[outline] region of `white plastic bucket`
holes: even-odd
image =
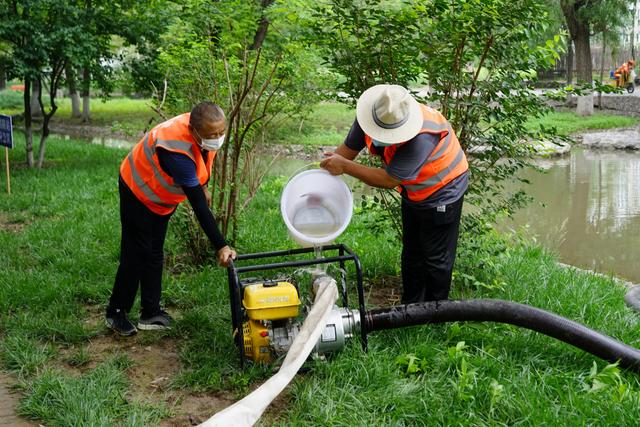
[[[353,200],[351,190],[341,178],[334,176],[322,169],[312,169],[300,173],[291,178],[283,190],[280,202],[282,216],[292,238],[298,243],[305,247],[323,245],[334,241],[347,227],[351,219],[353,208]]]

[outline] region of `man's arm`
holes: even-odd
[[[349,160],[354,160],[357,156],[359,153],[359,151],[350,148],[344,143],[343,143],[335,150],[335,154],[341,155],[343,157]]]
[[[346,174],[358,179],[371,186],[379,188],[394,188],[400,185],[401,181],[391,176],[383,168],[368,167],[352,161],[358,153],[350,149],[343,144],[333,153],[329,152],[325,153],[325,159],[321,161],[320,166],[328,171],[333,175],[337,175]]]
[[[208,205],[205,194],[205,190],[201,185],[191,187],[181,186],[187,197],[202,228],[216,250],[219,264],[226,267],[231,259],[235,259],[236,253],[227,244],[224,238],[220,232],[215,219]]]
[[[227,244],[224,238],[220,232],[214,217],[209,208],[211,201],[211,196],[205,185],[201,186],[196,175],[196,169],[194,161],[184,154],[171,152],[164,149],[157,149],[161,167],[167,173],[174,179],[175,184],[180,186],[187,197],[202,228],[216,250],[219,265],[227,266],[230,259],[235,258],[236,254]]]

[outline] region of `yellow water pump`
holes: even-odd
[[[281,281],[269,281],[250,284],[244,287],[243,305],[247,319],[243,324],[244,355],[254,361],[271,362],[274,350],[271,344],[277,335],[280,342],[283,338],[288,342],[288,332],[293,330],[293,323],[299,313],[300,300],[297,289],[292,283]]]
[[[358,257],[346,245],[326,245],[318,251],[313,248],[306,248],[250,254],[239,254],[235,261],[230,262],[228,274],[233,337],[239,352],[240,366],[244,367],[246,359],[256,362],[270,363],[283,356],[288,352],[301,329],[312,300],[314,283],[309,283],[309,292],[305,286],[301,294],[299,286],[285,273],[289,270],[299,271],[300,268],[328,264],[336,264],[339,268],[338,287],[340,294],[340,306],[334,305],[327,319],[325,327],[314,348],[314,354],[321,355],[341,350],[349,338],[359,334],[362,347],[366,349],[366,332],[361,327],[360,313],[364,311],[364,291],[362,285],[362,273]],[[350,308],[347,294],[346,271],[347,263],[353,263],[356,276],[355,288],[358,294],[358,304],[359,310]],[[277,276],[239,279],[241,275],[251,272],[263,272],[277,269]],[[247,261],[263,260],[260,264],[247,265]],[[314,275],[316,279],[324,274]]]

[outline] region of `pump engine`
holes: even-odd
[[[362,277],[358,258],[349,249],[342,245],[332,245],[322,250],[339,250],[338,256],[301,260],[288,261],[272,264],[266,264],[238,267],[232,263],[228,269],[234,339],[240,351],[241,366],[246,358],[255,362],[269,363],[286,354],[298,333],[306,315],[311,299],[300,294],[300,290],[291,280],[259,279],[251,278],[240,281],[239,274],[251,271],[269,270],[320,264],[339,263],[341,268],[341,306],[334,306],[321,336],[315,346],[314,353],[324,354],[340,350],[344,347],[347,340],[360,332],[362,344],[366,348],[366,337],[361,329],[360,313],[364,308],[364,300],[362,288]],[[356,265],[357,286],[360,305],[360,310],[349,308],[346,282],[345,261],[353,261]],[[313,251],[313,249],[298,249],[289,251],[239,255],[236,263],[250,259],[277,256],[292,256]],[[309,291],[307,295],[313,295],[313,282]]]
[[[299,317],[301,311],[306,314],[306,306],[301,310],[301,302],[298,290],[292,283],[285,281],[265,281],[263,282],[242,282],[243,294],[242,304],[245,315],[243,322],[243,345],[245,357],[256,362],[270,362],[275,358],[285,355],[299,332],[303,319]],[[340,350],[344,347],[346,340],[352,337],[354,332],[359,331],[360,320],[358,311],[342,307],[335,306],[331,312],[328,322],[315,347],[315,353],[322,354]]]

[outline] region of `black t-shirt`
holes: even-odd
[[[433,151],[440,141],[438,135],[427,133],[421,133],[399,147],[392,158],[390,164],[385,165],[386,172],[391,176],[401,181],[407,181],[415,179]],[[403,191],[403,196],[408,203],[418,206],[428,208],[450,204],[460,199],[466,191],[468,186],[468,172],[465,172],[423,201],[415,202],[408,200]],[[344,142],[347,147],[356,151],[360,151],[366,147],[365,135],[356,118]],[[383,157],[385,147],[373,147],[376,154]]]

